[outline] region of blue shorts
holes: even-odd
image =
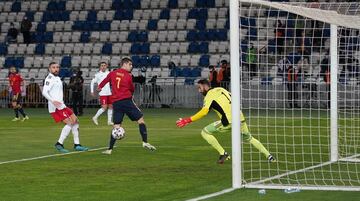
[[[141,111],[136,105],[133,101],[132,99],[126,99],[114,102],[113,103],[113,120],[114,124],[121,124],[123,120],[125,114],[133,121],[138,121],[141,117],[142,119],[143,115]]]

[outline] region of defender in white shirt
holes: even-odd
[[[68,153],[69,151],[65,149],[63,145],[65,140],[72,130],[74,141],[74,149],[77,151],[86,151],[89,149],[80,144],[79,135],[79,124],[77,118],[71,109],[66,107],[63,100],[63,87],[62,82],[59,76],[59,64],[53,62],[49,63],[49,74],[45,80],[43,89],[42,94],[48,101],[48,108],[49,112],[55,121],[57,123],[62,121],[65,125],[61,132],[60,136],[56,144],[55,143],[55,148],[59,151],[63,153]]]
[[[107,116],[108,114],[108,125],[113,125],[112,118],[112,113],[113,113],[111,97],[112,93],[111,92],[110,85],[109,83],[105,85],[105,86],[99,93],[101,107],[97,112],[94,117],[92,117],[94,124],[98,125],[98,117],[104,112],[108,109]],[[99,67],[99,72],[95,74],[95,76],[92,80],[90,86],[91,95],[95,98],[94,87],[95,82],[97,85],[101,83],[107,76],[109,73],[108,68],[108,64],[105,62],[100,62]]]

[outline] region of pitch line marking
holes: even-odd
[[[227,188],[229,189],[225,189],[221,191],[209,194],[194,198],[187,200],[185,201],[198,201],[203,200],[214,197],[228,193],[232,192],[233,191],[237,189],[233,188]]]

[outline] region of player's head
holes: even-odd
[[[51,62],[49,65],[49,69],[50,73],[56,76],[59,75],[60,68],[59,64],[55,62]]]
[[[99,63],[99,68],[101,72],[105,72],[106,71],[108,67],[108,63],[103,61]]]
[[[9,71],[12,75],[13,74],[17,73],[17,68],[14,66],[10,66]]]
[[[132,60],[129,58],[123,58],[120,63],[120,67],[128,71],[128,72],[132,72],[131,71],[133,67],[132,64]]]
[[[210,84],[208,80],[206,79],[202,79],[198,81],[197,84],[198,89],[199,93],[203,94],[205,96],[209,90],[210,88]]]

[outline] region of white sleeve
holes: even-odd
[[[94,84],[97,83],[97,78],[95,74],[95,77],[91,80],[90,87],[90,92],[93,93],[94,93]]]
[[[49,92],[51,89],[53,84],[52,83],[50,80],[46,79],[44,83],[44,88],[43,86],[42,94],[47,100],[52,102],[53,101],[55,100],[50,96]]]

